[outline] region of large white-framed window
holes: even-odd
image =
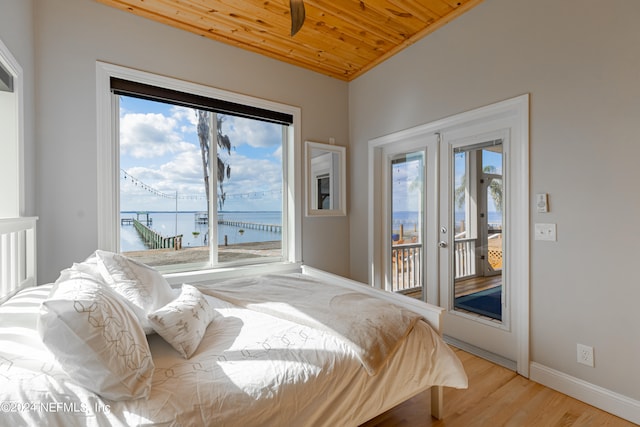
[[[301,182],[300,117],[299,108],[151,73],[97,61],[98,221],[98,248],[127,254],[128,250],[122,239],[123,233],[141,234],[123,229],[133,220],[146,226],[150,216],[149,227],[158,233],[152,239],[165,239],[156,252],[175,255],[178,250],[185,252],[195,246],[209,247],[204,258],[185,262],[149,262],[175,281],[232,276],[248,268],[254,271],[277,271],[297,266],[301,261],[301,190],[297,183]],[[192,148],[193,159],[198,150],[199,165],[184,169],[186,174],[205,174],[208,185],[200,192],[182,187],[178,179],[160,182],[144,172],[149,170],[149,164],[126,155],[132,151],[125,140],[132,136],[128,113],[136,114],[140,117],[163,117],[160,107],[172,109],[174,121],[179,116],[188,118],[200,138],[209,138],[208,150]],[[257,182],[245,184],[242,190],[230,191],[229,177],[239,179],[240,170],[234,171],[234,163],[244,156],[234,151],[242,138],[234,134],[233,126],[256,129],[280,135],[281,145],[263,156],[279,157],[275,164],[281,169],[281,181],[277,189],[258,188]],[[265,232],[274,233],[279,247],[268,256],[252,256],[229,259],[221,254],[230,246],[249,240],[254,227],[262,227],[259,220],[235,220],[236,212],[231,215],[223,209],[234,210],[234,199],[265,197],[270,199],[270,205],[264,201],[256,205],[268,206],[271,211],[260,216],[275,216],[273,211],[278,210],[277,220],[266,221],[278,226]],[[211,100],[250,111],[265,112],[287,118],[281,123],[268,123],[264,120],[214,108],[189,105],[163,96],[162,91],[170,95],[174,93],[197,100]],[[132,189],[138,190],[139,200],[146,196],[157,199],[165,199],[166,206],[150,201],[142,205],[131,202]],[[217,141],[229,138],[232,142],[219,154]],[[249,165],[258,171],[253,173],[259,178],[262,163],[255,159]],[[192,224],[180,230],[186,215]],[[161,95],[145,93],[146,88],[159,91]],[[227,168],[217,169],[220,162],[227,164]],[[225,182],[224,188],[218,184],[220,179]],[[175,207],[175,229],[172,220]],[[161,227],[160,221],[169,222]],[[185,138],[182,145],[189,144]]]
[[[24,177],[24,128],[23,105],[23,69],[4,43],[0,39],[0,175],[0,194],[2,201],[0,205],[0,218],[14,218],[23,215],[25,210]]]

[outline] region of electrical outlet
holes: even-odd
[[[581,344],[577,344],[577,362],[594,368],[594,354],[593,347],[588,346]]]

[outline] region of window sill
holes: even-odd
[[[211,269],[173,273],[167,273],[164,276],[171,286],[177,287],[184,283],[213,282],[253,275],[264,274],[292,273],[301,271],[301,263],[283,262],[276,263],[256,264]]]

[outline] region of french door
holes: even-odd
[[[510,279],[510,254],[505,249],[511,237],[510,224],[507,220],[511,203],[509,193],[510,177],[508,173],[510,140],[508,133],[500,130],[496,132],[462,135],[442,134],[439,149],[440,193],[439,208],[440,227],[439,234],[439,305],[446,308],[444,316],[444,336],[452,343],[516,371],[517,337],[513,327],[514,307],[511,290],[514,285]]]
[[[479,120],[477,111],[372,140],[369,146],[370,172],[371,284],[386,290],[403,293],[443,307],[443,333],[449,342],[528,376],[528,170],[525,163],[528,152],[528,127],[523,125],[522,115],[528,105],[527,97],[480,109],[486,114],[484,120]]]

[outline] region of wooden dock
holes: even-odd
[[[282,225],[276,224],[269,224],[249,222],[244,221],[230,220],[226,220],[222,218],[218,219],[218,225],[224,225],[236,227],[240,228],[253,229],[272,232],[278,233],[282,233]]]
[[[208,224],[208,212],[196,212],[194,216],[194,220],[196,224]]]
[[[182,249],[182,235],[173,236],[167,237],[163,236],[137,220],[133,220],[133,224],[136,230],[142,238],[148,248],[153,249],[173,249],[177,250]]]
[[[136,220],[139,222],[144,223],[148,226],[150,226],[151,225],[153,221],[148,212],[137,212],[136,214],[136,218],[121,218],[121,225],[133,225]],[[143,215],[143,219],[139,218]]]

